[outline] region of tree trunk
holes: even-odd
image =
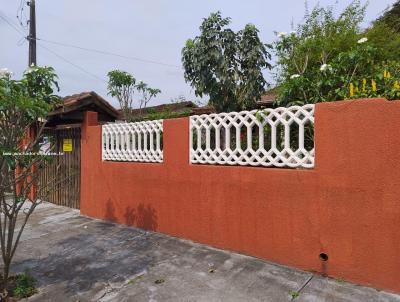
[[[3,275],[3,279],[2,290],[5,291],[3,290],[7,289],[9,275],[10,267],[10,260],[6,259],[8,260],[4,261]]]

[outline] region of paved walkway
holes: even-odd
[[[400,301],[400,296],[313,275],[309,273],[273,264],[254,258],[214,249],[209,247],[155,233],[147,232],[135,228],[122,226],[80,216],[78,211],[45,203],[35,213],[26,229],[14,262],[14,271],[30,270],[32,275],[38,280],[39,292],[28,301],[74,301],[116,301],[120,302],[129,301],[227,301],[231,302],[240,301],[331,301]]]

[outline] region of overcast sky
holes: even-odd
[[[37,37],[43,39],[122,55],[143,60],[126,59],[67,47],[40,41],[37,53],[39,65],[53,66],[59,76],[62,96],[87,91],[95,91],[116,105],[116,101],[107,96],[106,73],[113,69],[121,69],[132,73],[136,78],[144,81],[154,88],[158,88],[163,91],[151,104],[167,103],[181,95],[190,100],[194,100],[195,96],[189,85],[185,83],[181,66],[181,50],[188,38],[192,38],[199,33],[198,28],[203,18],[218,10],[224,15],[232,18],[232,29],[239,30],[249,23],[255,24],[260,31],[262,42],[271,43],[275,38],[274,31],[290,31],[292,20],[295,24],[301,21],[304,14],[304,0],[204,0],[200,1],[188,0],[64,0],[36,0],[37,14]],[[18,22],[16,17],[21,0],[0,0],[0,15],[8,19],[22,34],[0,18],[0,68],[6,67],[13,71],[17,79],[26,67],[28,58],[28,44],[21,37],[26,31]],[[367,12],[365,27],[386,8],[395,2],[394,0],[371,0]],[[335,4],[335,0],[308,0],[309,8],[313,7],[318,2],[323,6]],[[338,0],[337,8],[341,9],[350,3],[350,0]],[[166,64],[152,64],[144,61],[153,61]],[[81,70],[71,64],[79,66],[87,72]],[[28,17],[28,7],[24,11]]]

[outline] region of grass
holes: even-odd
[[[15,287],[13,290],[13,296],[14,296],[18,298],[26,298],[31,296],[37,292],[35,285],[36,281],[28,272],[24,273],[16,276],[15,283]]]
[[[300,293],[297,291],[291,291],[290,294],[293,300],[294,299],[296,298],[299,297]]]
[[[143,275],[139,275],[134,278],[130,280],[129,280],[128,284],[131,285],[136,283],[142,279],[143,277]]]

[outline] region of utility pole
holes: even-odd
[[[33,65],[37,65],[36,56],[36,19],[35,4],[35,0],[30,0],[30,2],[28,2],[30,9],[29,32],[28,40],[29,42],[29,66]]]

